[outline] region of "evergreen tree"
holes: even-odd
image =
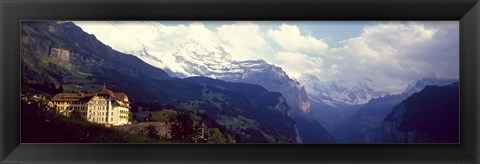
[[[214,143],[224,143],[224,138],[223,140],[222,134],[218,128],[211,128],[213,129],[209,129],[208,134],[208,138],[209,142]]]
[[[57,90],[57,93],[62,93],[64,90],[62,85],[60,85]]]
[[[199,129],[201,128],[192,118],[191,114],[186,112],[179,112],[174,116],[170,122],[170,126],[171,136],[173,140],[181,142],[190,143],[196,142],[197,137],[199,133]]]

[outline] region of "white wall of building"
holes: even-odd
[[[97,123],[101,124],[112,125],[121,125],[128,124],[129,114],[130,114],[129,109],[129,104],[115,99],[109,96],[100,96],[96,95],[91,99],[87,102],[74,102],[76,101],[71,102],[67,101],[61,102],[53,102],[56,107],[57,111],[66,116],[70,116],[70,115],[73,110],[79,110],[83,117],[85,117],[88,121]]]

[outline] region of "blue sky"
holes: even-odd
[[[325,38],[325,41],[332,45],[332,47],[337,47],[341,45],[337,42],[357,36],[361,33],[363,28],[367,25],[373,25],[379,22],[374,21],[255,21],[255,23],[259,24],[262,30],[266,30],[274,28],[279,26],[283,23],[288,24],[294,24],[300,27],[301,31],[311,35],[318,38]],[[203,21],[204,25],[209,29],[213,31],[225,24],[231,24],[236,21]],[[160,23],[167,25],[175,26],[181,24],[189,24],[194,21],[163,21]]]
[[[379,89],[389,91],[400,91],[409,84],[424,77],[458,78],[459,66],[459,26],[458,21],[294,21],[139,21],[132,22],[128,21],[111,22],[107,21],[95,21],[91,22],[75,21],[83,30],[94,35],[101,41],[119,51],[134,54],[145,50],[159,58],[168,60],[171,53],[178,49],[180,44],[189,40],[195,40],[207,47],[222,47],[230,54],[233,60],[241,60],[262,59],[270,63],[281,67],[293,78],[298,79],[305,75],[312,75],[323,81],[333,81],[342,80],[355,82],[365,78],[373,80]],[[155,65],[162,68],[166,65]]]
[[[374,25],[377,21],[313,21],[315,22],[309,21],[255,21],[255,23],[259,24],[262,30],[266,30],[274,28],[279,26],[283,23],[290,24],[294,24],[300,27],[302,31],[316,37],[321,38],[326,38],[326,41],[334,45],[339,46],[338,42],[352,37],[357,36],[361,33],[363,28],[367,25]],[[209,29],[213,31],[223,25],[235,23],[235,21],[203,21],[204,25]],[[181,24],[186,25],[190,24],[196,21],[161,21],[159,22],[165,25],[175,26]]]

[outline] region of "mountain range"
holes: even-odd
[[[139,51],[117,51],[99,41],[95,36],[85,33],[81,28],[70,22],[38,21],[23,21],[21,32],[22,92],[35,94],[44,92],[38,86],[46,85],[51,88],[61,87],[65,91],[95,92],[106,84],[110,90],[125,92],[133,102],[156,102],[189,110],[197,109],[226,129],[223,133],[233,134],[241,143],[285,143],[290,142],[313,143],[335,143],[418,142],[434,142],[453,141],[454,136],[448,136],[436,138],[431,136],[445,134],[441,129],[432,133],[417,123],[426,123],[430,126],[444,127],[449,131],[456,131],[451,127],[437,122],[421,121],[415,120],[411,113],[417,111],[427,119],[437,114],[429,109],[433,106],[421,101],[440,101],[447,98],[447,92],[440,92],[448,85],[450,89],[455,88],[456,79],[424,78],[408,86],[404,92],[394,95],[378,90],[371,79],[365,78],[356,82],[348,82],[344,80],[324,81],[313,75],[305,74],[296,79],[292,78],[280,67],[261,60],[252,60],[236,61],[220,46],[206,45],[194,40],[185,40],[175,49],[160,53],[158,48],[142,45],[143,49]],[[449,113],[440,109],[439,119],[450,119],[443,113]],[[451,105],[456,102],[446,101],[444,105]],[[437,91],[440,97],[435,98]]]
[[[382,125],[384,119],[392,112],[392,108],[400,103],[414,94],[424,90],[425,87],[430,86],[443,86],[451,84],[458,81],[454,79],[448,79],[438,78],[432,77],[434,78],[424,78],[411,85],[409,85],[403,93],[394,95],[388,95],[381,97],[375,98],[370,100],[367,104],[363,105],[349,118],[336,127],[333,133],[338,140],[342,142],[355,143],[365,143],[376,142],[379,141],[374,139],[376,134],[372,136],[371,132],[377,128]],[[430,113],[431,115],[435,115],[435,113]]]
[[[372,80],[368,78],[364,78],[351,84],[344,80],[330,81],[322,81],[315,76],[310,74],[304,74],[299,78],[299,82],[307,88],[307,92],[311,99],[322,102],[327,105],[334,107],[345,105],[355,105],[366,104],[370,100],[377,97],[384,96],[389,92],[376,90]]]
[[[122,52],[133,55],[154,66],[164,70],[171,76],[181,78],[200,76],[232,82],[243,82],[262,86],[269,91],[282,93],[292,112],[292,116],[296,122],[304,122],[301,127],[297,126],[299,141],[303,139],[303,143],[318,142],[315,138],[320,138],[312,133],[323,134],[333,133],[343,139],[345,135],[365,141],[365,137],[359,137],[363,132],[357,135],[345,134],[339,130],[343,126],[351,127],[363,126],[355,129],[371,128],[367,125],[373,124],[377,125],[379,120],[385,117],[389,109],[410,95],[424,88],[410,85],[406,92],[399,95],[394,95],[375,86],[373,80],[365,77],[357,81],[338,80],[334,81],[326,81],[311,74],[305,74],[295,79],[291,77],[280,67],[269,63],[263,60],[246,60],[240,61],[234,60],[227,50],[220,45],[212,44],[191,39],[172,42],[159,40],[156,36],[160,37],[166,35],[152,23],[148,30],[137,32],[127,31],[125,35],[129,36],[136,46],[119,48]],[[388,108],[380,113],[364,114],[366,110],[357,111],[361,108]],[[353,126],[349,125],[353,121],[363,122]],[[323,137],[334,139],[330,134]],[[151,37],[145,37],[145,32]],[[373,123],[364,120],[371,120]]]
[[[389,92],[377,90],[371,79],[367,78],[362,78],[361,80],[354,82],[348,82],[344,80],[326,81],[321,80],[316,76],[306,73],[298,77],[298,81],[305,86],[306,90],[311,102],[311,108],[314,118],[326,128],[328,132],[335,136],[333,133],[337,133],[337,127],[348,119],[363,105],[367,103],[372,99],[387,95]]]
[[[374,142],[389,143],[459,143],[460,122],[459,113],[459,83],[456,82],[449,85],[441,86],[427,86],[419,92],[414,94],[394,107],[391,112],[383,121],[381,125],[374,133],[376,133]]]
[[[92,35],[85,33],[81,28],[70,22],[36,21],[23,21],[21,28],[22,92],[31,93],[39,93],[33,86],[37,84],[47,84],[52,83],[56,86],[62,86],[65,91],[71,91],[80,90],[86,92],[98,90],[105,82],[109,89],[126,93],[132,101],[144,102],[155,101],[164,104],[184,107],[186,103],[199,108],[207,115],[226,128],[228,133],[234,134],[239,142],[253,143],[274,142],[284,143],[289,142],[296,142],[298,137],[295,120],[293,118],[293,112],[283,95],[277,92],[272,92],[259,85],[236,82],[229,82],[203,77],[178,78],[169,76],[168,72],[148,64],[137,57],[119,52],[100,42]],[[230,126],[231,121],[240,126]],[[332,142],[332,140],[324,140],[324,142]],[[330,136],[326,132],[322,135]]]
[[[231,55],[220,46],[211,46],[203,44],[195,40],[187,40],[181,43],[176,50],[170,51],[164,53],[156,52],[154,47],[150,47],[141,43],[144,49],[140,51],[130,50],[123,50],[127,53],[129,53],[159,68],[166,70],[171,76],[181,78],[198,76],[202,76],[232,82],[241,82],[259,85],[273,92],[279,92],[284,96],[292,111],[295,121],[304,123],[298,128],[299,136],[302,136],[296,140],[306,143],[324,142],[325,140],[334,141],[333,137],[329,135],[325,128],[312,116],[310,100],[304,87],[297,81],[289,77],[283,69],[277,66],[270,64],[263,60],[251,60],[237,61],[232,59]],[[162,54],[161,56],[151,54]]]

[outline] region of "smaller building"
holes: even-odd
[[[88,121],[107,125],[120,125],[129,124],[130,107],[128,98],[125,93],[114,93],[104,87],[102,90],[96,93],[59,93],[53,97],[52,101],[56,110],[60,113],[66,116],[71,116],[74,111],[78,112],[81,116],[87,119]]]

